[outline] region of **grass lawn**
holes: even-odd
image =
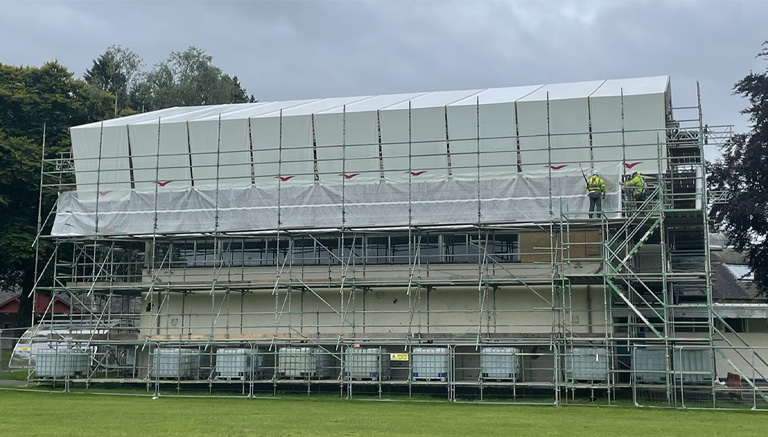
[[[8,369],[8,362],[10,359],[12,353],[12,349],[0,349],[0,380],[17,380],[21,381],[27,379],[28,373],[26,370],[14,370],[12,371]],[[2,403],[2,399],[0,399],[0,404]]]
[[[451,436],[522,435],[533,436],[544,435],[591,436],[599,435],[642,436],[657,436],[764,435],[768,426],[768,412],[708,411],[597,407],[571,407],[453,404],[445,402],[408,402],[350,401],[321,396],[306,398],[295,396],[277,399],[160,398],[85,394],[41,393],[0,390],[0,435],[110,436],[115,435],[247,435],[292,436],[314,435],[413,436],[434,435]]]

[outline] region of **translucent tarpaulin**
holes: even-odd
[[[287,184],[272,188],[246,187],[230,187],[218,190],[192,187],[174,191],[143,192],[135,191],[100,194],[79,194],[75,191],[62,193],[52,234],[58,236],[93,235],[124,235],[129,234],[227,232],[300,228],[322,228],[465,224],[503,222],[528,222],[548,220],[565,213],[574,218],[586,218],[589,203],[582,173],[577,169],[562,169],[512,176],[499,175],[481,180],[471,178],[449,177],[441,179],[412,180],[410,184],[386,181],[350,184]],[[602,207],[606,211],[617,211],[620,200],[618,181],[621,171],[620,164],[600,169],[609,191]],[[617,213],[609,212],[607,217],[615,217]]]
[[[545,219],[563,209],[586,210],[580,167],[587,171],[594,166],[602,169],[615,184],[632,169],[651,174],[663,171],[669,100],[669,78],[661,77],[460,91],[419,93],[169,109],[71,128],[77,192],[61,194],[54,232],[61,235],[172,232],[199,232],[284,227],[327,226],[332,227],[532,220]],[[609,196],[606,209],[617,202]]]

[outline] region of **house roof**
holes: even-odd
[[[51,303],[51,298],[43,295],[38,295],[35,300],[34,314],[45,314],[46,312],[58,314],[65,314],[70,312],[79,313],[80,311],[78,308],[74,307],[68,302],[58,297],[56,297],[50,311],[48,309]],[[21,293],[17,293],[0,304],[0,314],[14,314],[18,312],[20,301]]]
[[[756,288],[753,282],[742,278],[743,275],[734,273],[749,268],[746,264],[746,260],[743,255],[729,249],[723,250],[711,250],[712,274],[712,296],[715,301],[742,301],[747,300],[751,301],[755,300],[757,292]]]

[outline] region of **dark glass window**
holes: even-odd
[[[222,262],[228,266],[257,266],[265,264],[266,241],[261,239],[253,240],[225,240],[222,244]]]
[[[154,247],[153,256],[153,264],[154,268],[161,268],[169,266],[169,261],[171,261],[173,266],[184,264],[184,260],[178,255],[178,251],[175,247],[172,249],[170,244],[158,242]],[[174,250],[167,259],[166,256],[169,250]]]
[[[238,266],[243,265],[243,245],[242,241],[232,240],[227,240],[222,243],[222,251],[221,260],[224,266]]]
[[[479,247],[476,235],[460,234],[455,235],[445,235],[445,262],[456,263],[477,262],[478,260]]]
[[[270,239],[266,240],[266,244],[264,262],[262,265],[282,265],[288,255],[289,244],[289,240],[285,238],[278,239]]]
[[[438,234],[425,234],[415,238],[418,243],[418,247],[420,255],[420,263],[436,263],[441,262],[440,239]]]
[[[338,250],[334,252],[344,263],[358,265],[364,263],[365,253],[363,247],[364,237],[352,235],[353,236],[345,236],[343,244],[343,252]]]
[[[390,239],[390,243],[391,263],[396,264],[406,264],[410,262],[409,253],[410,255],[410,247],[409,240],[408,236],[392,236]]]
[[[315,245],[315,263],[325,265],[330,265],[340,264],[339,257],[339,238],[321,238],[314,241]]]
[[[297,237],[293,239],[291,253],[291,263],[294,265],[308,265],[317,263],[317,259],[315,255],[315,243],[313,239],[309,238],[299,238]]]
[[[266,264],[266,241],[262,240],[245,240],[242,245],[243,250],[242,255],[244,266],[257,266]]]
[[[488,254],[492,254],[495,260],[501,262],[518,262],[519,258],[518,241],[517,234],[494,234],[488,242]]]
[[[202,267],[213,266],[215,261],[215,249],[213,240],[196,240],[192,241],[181,241],[173,243],[173,266],[183,265],[189,267]]]
[[[172,266],[201,267],[216,266],[217,258],[216,245],[221,249],[220,260],[227,266],[269,266],[282,265],[290,251],[290,264],[295,265],[337,265],[348,263],[357,265],[370,264],[409,264],[418,251],[421,264],[452,263],[476,263],[482,260],[482,254],[486,253],[497,262],[519,262],[519,250],[518,235],[511,233],[485,234],[468,233],[464,234],[451,234],[425,233],[411,238],[407,235],[366,236],[349,234],[342,240],[341,236],[314,238],[310,236],[294,236],[277,239],[273,237],[234,239],[223,239],[214,244],[214,240],[180,240],[166,245],[158,244],[155,251],[155,264],[158,268],[162,259],[168,267],[167,252],[171,250]]]
[[[371,264],[383,264],[389,262],[388,255],[389,237],[367,237],[366,250],[366,263]]]

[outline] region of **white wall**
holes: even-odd
[[[532,335],[549,336],[563,314],[560,309],[552,310],[552,292],[548,287],[502,286],[494,292],[491,287],[485,291],[475,286],[434,287],[431,291],[414,286],[409,292],[407,287],[359,289],[332,287],[314,287],[308,291],[279,289],[273,294],[271,290],[256,290],[244,294],[238,291],[226,292],[218,288],[212,296],[209,291],[197,291],[184,295],[178,292],[156,294],[152,299],[152,309],[141,314],[141,335],[208,337],[212,330],[216,338],[260,337],[296,335],[321,336],[345,335],[401,338],[406,333],[473,336],[479,334]],[[564,323],[575,333],[601,335],[605,332],[602,293],[592,292],[591,312],[587,306],[587,290],[582,287],[573,290],[567,302],[571,315]]]

